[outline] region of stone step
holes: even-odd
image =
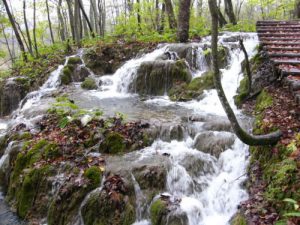
[[[292,68],[283,68],[285,69],[281,69],[281,74],[285,76],[290,76],[288,75],[296,76],[300,76],[300,69]]]

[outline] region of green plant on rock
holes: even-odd
[[[93,166],[89,168],[84,171],[84,176],[90,181],[91,185],[95,188],[100,185],[101,180],[102,176],[102,173],[99,167],[95,166]]]
[[[270,95],[265,89],[263,90],[262,91],[257,98],[256,103],[256,104],[255,108],[256,112],[261,112],[267,108],[273,105],[273,100],[271,95]]]
[[[165,202],[160,199],[159,199],[152,203],[152,204],[150,208],[150,216],[152,225],[163,225],[162,223],[163,215],[164,217],[167,213],[167,206]]]
[[[73,65],[82,63],[81,59],[79,58],[81,57],[74,56],[76,57],[71,57],[69,58],[67,63],[68,65],[71,64]]]
[[[238,90],[238,95],[234,96],[234,100],[236,105],[239,107],[241,107],[241,106],[244,101],[248,96],[249,79],[248,78],[246,75],[240,82],[240,84]]]
[[[89,90],[93,90],[98,88],[96,82],[93,78],[87,77],[81,84],[81,88]]]
[[[247,225],[247,222],[244,216],[239,213],[237,213],[234,217],[230,224],[233,225]]]
[[[101,152],[113,154],[122,153],[124,152],[126,147],[125,140],[123,136],[117,132],[110,132],[105,138],[103,142],[100,144],[99,151]]]

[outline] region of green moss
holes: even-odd
[[[97,89],[97,86],[95,80],[92,78],[89,77],[85,78],[85,80],[81,83],[81,87],[84,89],[90,90]]]
[[[80,58],[81,57],[70,57],[67,64],[69,65],[72,64],[72,65],[76,64],[80,64],[82,62]]]
[[[258,112],[260,112],[269,107],[272,106],[273,102],[272,96],[264,89],[259,95],[258,97],[257,97],[255,110]]]
[[[62,71],[61,76],[60,74],[61,82],[63,85],[67,85],[67,84],[71,83],[71,76],[72,72],[70,68],[71,67],[65,66]]]
[[[169,96],[172,101],[186,101],[191,100],[198,97],[202,94],[204,90],[212,89],[214,86],[213,77],[213,73],[209,71],[208,71],[200,77],[195,78],[189,83],[188,84],[184,83],[180,83],[174,86],[168,93]]]
[[[162,225],[162,219],[165,214],[166,216],[167,210],[166,203],[159,199],[158,199],[151,205],[150,210],[150,216],[152,225]]]
[[[16,197],[17,197],[16,202],[17,200],[17,210],[18,214],[21,218],[25,218],[33,204],[38,191],[39,191],[39,185],[42,179],[47,176],[50,166],[46,166],[38,169],[33,169],[27,174],[26,174],[21,188]]]
[[[57,145],[53,143],[49,143],[48,146],[47,144],[44,150],[44,155],[46,159],[53,159],[58,157],[62,155],[60,150],[58,146]]]
[[[100,152],[108,153],[112,154],[123,153],[126,147],[125,143],[123,142],[125,141],[123,136],[120,134],[116,132],[110,132],[106,137],[102,144],[101,142],[100,149],[99,147]]]
[[[247,225],[247,222],[244,216],[239,213],[235,215],[231,223],[231,225]]]
[[[246,75],[240,82],[240,84],[238,90],[238,95],[234,96],[234,99],[236,106],[241,107],[241,106],[244,101],[248,96],[249,79],[248,78]]]
[[[84,171],[84,176],[88,179],[90,180],[92,186],[95,187],[99,186],[101,181],[102,175],[102,173],[99,167],[95,166],[93,166],[89,168]]]

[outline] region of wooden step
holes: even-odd
[[[261,44],[264,45],[268,45],[283,46],[300,46],[300,43],[296,41],[294,42],[290,42],[274,41],[262,41]]]
[[[279,65],[283,64],[290,65],[300,65],[300,60],[276,60],[278,59],[274,60],[273,58],[272,62],[273,60],[274,65]]]
[[[257,32],[258,34],[269,33],[283,33],[287,32],[291,33],[296,32],[300,32],[300,28],[281,28],[275,27],[277,28],[257,28]]]
[[[285,32],[287,33],[262,33],[264,34],[260,33],[257,35],[260,37],[296,37],[300,36],[300,33],[299,32],[291,33]]]
[[[264,46],[264,49],[268,51],[300,51],[300,44],[299,47],[287,47],[283,46],[277,47],[268,46]]]
[[[285,68],[281,70],[281,74],[285,76],[290,75],[295,76],[299,76],[300,74],[300,69],[292,68],[289,69]]]
[[[275,38],[271,37],[261,37],[260,40],[265,41],[298,41],[300,44],[300,37],[291,37],[283,38],[273,37]]]
[[[293,58],[297,58],[299,57],[300,59],[300,53],[268,53],[269,57],[284,57]]]

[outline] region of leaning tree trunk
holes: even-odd
[[[53,33],[51,20],[50,16],[49,7],[48,0],[46,0],[46,4],[47,14],[48,21],[50,33],[52,44],[54,44],[55,40],[54,42],[54,37]]]
[[[211,13],[212,23],[211,47],[212,51],[212,58],[214,78],[214,83],[220,100],[235,133],[240,140],[246,144],[253,146],[258,145],[269,145],[276,144],[282,135],[281,131],[277,131],[266,135],[257,136],[249,134],[241,128],[229,103],[226,97],[221,83],[221,79],[218,62],[218,14],[216,0],[209,0],[209,8]]]
[[[187,42],[189,37],[189,26],[190,12],[190,8],[191,0],[180,0],[179,7],[178,22],[177,37],[178,41],[183,42]]]
[[[25,61],[27,61],[27,57],[26,55],[25,48],[20,35],[17,28],[13,17],[6,0],[2,0],[4,4],[7,14],[9,18],[9,20],[12,26],[14,32],[17,39],[18,44],[23,57]]]
[[[95,37],[95,35],[92,27],[88,17],[86,13],[83,5],[82,0],[78,0],[78,3],[82,13],[87,23],[92,37]]]
[[[230,0],[224,0],[225,6],[225,11],[229,19],[229,22],[234,25],[238,24],[237,23],[233,8],[232,1]]]
[[[26,31],[27,39],[28,41],[28,45],[29,49],[28,49],[31,55],[33,56],[33,54],[32,43],[30,34],[27,20],[26,11],[26,0],[23,0],[23,15],[24,23]]]
[[[245,58],[245,66],[246,72],[248,79],[248,83],[247,96],[250,96],[251,91],[252,87],[252,76],[250,66],[249,60],[247,52],[243,43],[243,41],[241,38],[239,41],[240,47],[244,54]]]
[[[164,0],[165,4],[166,11],[168,16],[169,25],[170,29],[174,29],[178,26],[177,25],[174,13],[173,6],[171,0]]]
[[[10,48],[9,41],[8,43],[8,38],[5,32],[5,28],[3,24],[3,22],[2,24],[0,20],[0,24],[4,39],[5,39],[6,46],[10,56],[11,62],[14,62],[14,57]]]

